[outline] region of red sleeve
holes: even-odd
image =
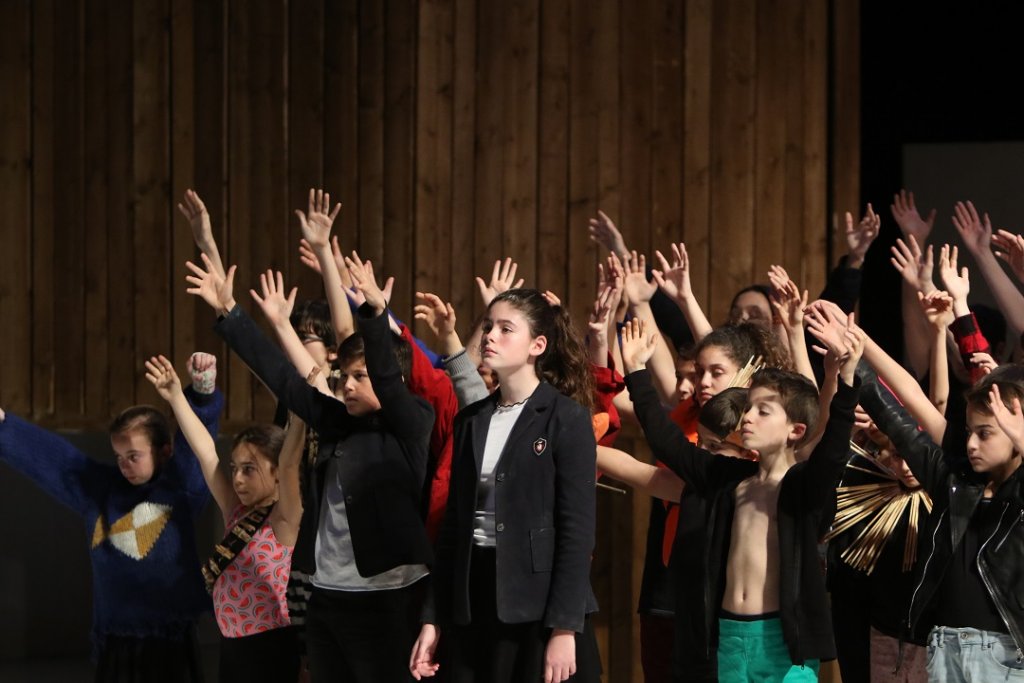
[[[624,378],[612,367],[603,367],[591,364],[590,368],[595,381],[595,401],[596,405],[595,412],[608,412],[608,428],[604,435],[598,440],[599,445],[611,446],[621,428],[621,418],[613,404],[613,398],[625,388]]]
[[[426,492],[428,497],[426,509],[426,526],[428,534],[432,541],[436,539],[447,501],[451,466],[453,426],[453,421],[458,409],[458,402],[450,378],[443,370],[435,368],[416,342],[411,332],[404,324],[400,324],[401,336],[410,345],[412,352],[411,370],[408,384],[410,391],[428,401],[435,411],[435,421],[430,437]]]
[[[969,372],[972,383],[978,381],[985,374],[982,368],[971,362],[971,354],[976,353],[991,353],[991,347],[980,331],[974,314],[970,313],[954,320],[950,327],[956,341],[964,366]]]

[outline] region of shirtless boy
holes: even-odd
[[[665,415],[644,365],[653,351],[653,336],[635,321],[624,329],[622,349],[627,385],[638,417],[654,454],[708,502],[708,546],[704,549],[705,577],[703,614],[704,642],[717,646],[720,682],[757,681],[816,682],[819,661],[836,657],[824,579],[816,552],[823,516],[845,465],[857,396],[855,369],[863,348],[863,334],[849,330],[844,321],[819,316],[809,327],[824,345],[841,379],[822,439],[807,460],[797,464],[795,450],[817,421],[818,392],[809,381],[793,373],[773,369],[760,371],[753,378],[741,427],[743,446],[760,454],[757,462],[715,455],[693,446]]]

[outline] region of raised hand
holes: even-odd
[[[678,301],[688,300],[693,297],[688,256],[684,242],[670,244],[673,257],[671,265],[660,251],[656,251],[655,255],[660,265],[660,270],[652,270],[653,277],[658,286],[667,296]]]
[[[362,295],[365,302],[373,308],[375,315],[380,315],[385,311],[388,305],[393,278],[389,278],[389,283],[385,286],[387,293],[379,287],[374,276],[372,265],[368,260],[364,265],[357,252],[353,251],[351,258],[346,257],[346,265],[352,277],[354,290]]]
[[[6,415],[2,408],[0,408],[0,424],[2,424],[5,420]]]
[[[633,318],[622,327],[621,352],[624,366],[627,372],[633,372],[644,368],[654,352],[658,335],[655,331],[649,331],[643,321]]]
[[[969,360],[972,365],[981,368],[985,376],[1000,366],[990,354],[982,352],[976,352],[971,355]]]
[[[201,256],[205,269],[189,261],[186,262],[186,267],[193,273],[186,276],[185,280],[193,286],[187,289],[187,293],[199,296],[220,315],[226,315],[235,307],[235,301],[233,297],[233,282],[236,270],[234,265],[229,268],[225,277],[221,277],[215,270],[210,259],[206,254],[202,252]]]
[[[594,303],[589,315],[588,326],[589,334],[598,336],[606,340],[607,337],[608,325],[612,309],[613,288],[605,284],[600,289]]]
[[[210,217],[205,205],[197,193],[191,189],[187,189],[182,201],[177,206],[182,215],[188,220],[196,243],[201,245],[213,240]]]
[[[658,289],[658,283],[654,280],[648,281],[646,275],[646,257],[642,254],[638,255],[634,250],[624,264],[625,273],[624,284],[624,294],[630,305],[635,306],[649,302]]]
[[[891,209],[893,216],[905,237],[913,237],[921,244],[925,244],[928,236],[933,228],[937,210],[932,209],[927,218],[922,218],[916,206],[913,193],[902,189],[894,197]]]
[[[278,328],[290,324],[290,316],[294,308],[298,288],[294,286],[286,297],[284,293],[285,289],[281,271],[275,272],[269,269],[264,273],[260,273],[260,280],[262,296],[253,289],[249,290],[251,296],[259,306],[267,320],[273,327]]]
[[[965,265],[958,273],[958,247],[946,244],[941,248],[939,262],[939,274],[946,290],[955,302],[965,304],[970,290],[969,271]]]
[[[936,290],[926,295],[918,291],[918,297],[924,314],[930,325],[934,328],[944,330],[956,319],[953,310],[953,299],[946,291]]]
[[[955,206],[952,221],[964,244],[968,251],[975,255],[989,251],[992,235],[992,227],[988,214],[979,215],[972,202],[957,202]]]
[[[863,264],[865,256],[868,250],[880,231],[880,216],[873,211],[872,205],[868,202],[866,212],[858,224],[854,224],[853,215],[847,211],[845,215],[845,237],[849,255],[847,266],[851,268],[858,268]]]
[[[212,354],[201,352],[194,352],[189,360],[188,367],[192,385],[194,390],[201,394],[210,394],[214,392],[217,374],[216,363],[216,357]]]
[[[172,364],[164,355],[152,357],[145,362],[146,373],[145,378],[151,382],[161,397],[168,402],[174,397],[182,392],[181,384]]]
[[[614,284],[615,291],[614,295],[616,305],[613,309],[616,323],[620,323],[624,321],[628,310],[628,301],[624,294],[625,269],[621,260],[614,252],[607,257],[606,278]]]
[[[545,290],[542,294],[543,298],[547,301],[549,305],[553,307],[557,307],[561,306],[561,301],[559,297],[553,292],[549,290]]]
[[[492,300],[499,294],[510,289],[521,287],[524,283],[524,279],[515,280],[518,266],[510,257],[506,257],[503,263],[500,259],[495,262],[490,282],[486,282],[480,277],[475,278],[485,307],[489,306]]]
[[[414,318],[425,322],[439,340],[440,340],[455,332],[456,318],[456,313],[451,303],[445,302],[439,297],[432,293],[416,292],[414,296],[422,302],[415,305],[414,310]]]
[[[777,265],[771,265],[768,275],[772,287],[771,304],[776,316],[788,331],[792,331],[803,328],[804,311],[808,305],[808,291],[804,290],[802,294],[799,288],[792,280],[784,268]]]
[[[624,257],[628,255],[628,251],[622,235],[613,222],[604,212],[598,210],[598,217],[590,219],[588,228],[590,239],[612,253]]]
[[[892,256],[890,260],[893,265],[912,289],[926,293],[930,293],[936,289],[932,279],[934,264],[933,248],[930,244],[923,253],[915,237],[910,235],[906,242],[898,238],[895,245],[891,249]]]
[[[306,240],[313,251],[321,248],[326,249],[330,247],[330,234],[333,223],[341,207],[340,203],[336,204],[332,210],[330,206],[330,195],[322,190],[315,190],[311,188],[309,192],[308,215],[299,210],[295,210],[295,214],[299,219],[304,239]]]
[[[304,238],[300,238],[299,251],[300,261],[306,266],[318,274],[323,275],[319,261],[311,244]],[[342,279],[344,286],[351,287],[351,280],[349,276],[344,261],[344,257],[339,246],[338,237],[335,235],[331,235],[331,249],[335,264]]]
[[[1019,399],[1014,398],[1009,409],[1003,401],[998,384],[993,382],[989,396],[992,413],[999,427],[1010,439],[1016,448],[1020,449],[1024,444],[1024,412]]]
[[[995,255],[1009,265],[1014,274],[1020,281],[1024,282],[1024,236],[1017,234],[1017,235],[1001,229],[992,235],[991,239]]]
[[[847,332],[849,327],[850,318],[843,314],[837,316],[834,311],[824,307],[816,306],[809,306],[806,312],[807,330],[823,345],[811,347],[817,352],[823,355],[831,354],[841,361],[845,359],[850,350],[848,346]]]

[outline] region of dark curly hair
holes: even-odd
[[[721,348],[729,358],[739,366],[743,366],[752,358],[761,357],[765,367],[792,370],[792,365],[789,356],[771,331],[752,322],[726,325],[716,328],[702,339],[697,347],[695,355],[699,355],[704,349],[711,347]]]

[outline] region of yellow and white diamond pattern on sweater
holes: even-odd
[[[146,556],[158,540],[170,517],[172,506],[143,502],[138,505],[130,512],[119,519],[108,529],[102,516],[97,519],[92,540],[92,548],[95,548],[105,540],[109,540],[113,546],[133,559],[140,560]]]

